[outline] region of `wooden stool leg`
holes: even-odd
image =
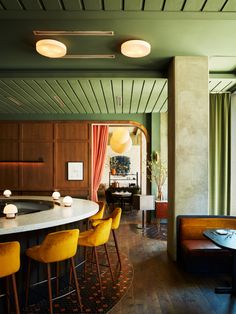
[[[7,306],[7,313],[10,314],[10,291],[9,282],[9,278],[7,275],[6,280],[6,292]]]
[[[112,232],[114,240],[117,253],[119,262],[120,264],[120,268],[122,268],[121,260],[118,244],[116,236],[115,231],[116,230],[112,230]]]
[[[17,290],[16,283],[15,274],[12,274],[12,281],[13,291],[15,303],[16,314],[20,314],[19,302],[18,299]]]
[[[84,265],[84,279],[86,279],[86,271],[87,257],[87,247],[84,247],[84,262],[85,260]]]
[[[51,280],[51,270],[50,263],[47,263],[47,272],[48,288],[49,303],[50,309],[50,314],[53,314],[52,297],[52,293]]]
[[[27,308],[28,304],[29,294],[30,278],[31,263],[31,259],[29,257],[28,260],[28,265],[27,269],[26,284],[26,292],[25,305]]]
[[[59,294],[59,278],[60,266],[58,261],[56,264],[56,291],[57,297]]]
[[[74,281],[76,288],[77,298],[80,305],[80,309],[82,313],[82,307],[83,309],[81,298],[79,286],[76,272],[75,267],[74,260],[73,256],[70,260],[71,262],[71,267],[74,279]]]
[[[100,269],[98,261],[98,257],[96,247],[92,248],[94,249],[96,264],[98,277],[99,278],[99,282],[100,286],[101,294],[103,294],[102,289],[102,284],[101,280]]]
[[[109,267],[111,275],[112,280],[114,283],[114,278],[112,270],[109,256],[107,248],[107,244],[105,243],[104,245],[106,254]]]

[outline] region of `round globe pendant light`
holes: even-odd
[[[131,149],[132,145],[132,139],[129,137],[128,141],[124,143],[121,143],[117,141],[112,137],[110,141],[110,145],[113,151],[120,154],[127,152]]]
[[[39,40],[36,44],[36,51],[40,54],[46,57],[53,58],[60,58],[66,55],[67,51],[67,47],[63,43],[56,40],[48,39],[42,39],[44,40]]]
[[[135,58],[140,58],[145,56],[149,54],[151,50],[151,46],[148,42],[141,40],[131,40],[124,42],[121,46],[121,53],[126,56],[128,57]]]
[[[129,137],[129,132],[127,128],[123,127],[119,127],[117,128],[113,131],[112,136],[113,140],[120,143],[124,143],[128,141]]]

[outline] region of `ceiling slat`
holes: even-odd
[[[153,89],[155,85],[155,80],[144,80],[145,85],[144,83],[142,94],[140,100],[139,106],[138,109],[138,113],[140,113],[144,112],[150,97],[152,93]]]
[[[43,113],[48,112],[46,108],[42,104],[41,98],[39,102],[31,93],[31,90],[25,86],[27,85],[21,80],[16,80],[18,81],[11,80],[13,81],[8,81],[8,86],[9,86],[21,95],[27,102],[30,107],[32,112],[39,112]]]
[[[55,10],[63,10],[63,8],[59,0],[49,0],[51,1],[46,0],[42,0],[44,6],[46,10],[50,10],[48,11]]]
[[[89,104],[92,109],[93,113],[100,113],[100,110],[95,97],[93,91],[92,87],[91,89],[91,85],[89,81],[90,80],[85,79],[81,79],[80,82],[81,86],[83,90],[87,100]]]
[[[165,7],[164,6],[164,11],[180,11],[184,3],[184,0],[166,0]]]
[[[113,100],[114,98],[114,103],[115,113],[123,113],[123,97],[122,84],[122,80],[120,79],[114,79],[113,82],[112,86],[114,95]]]
[[[228,1],[224,7],[223,10],[223,12],[230,12],[228,11],[235,12],[236,10],[236,1],[234,0],[228,0]]]
[[[35,79],[36,87],[37,85],[41,88],[40,93],[43,93],[44,96],[46,96],[46,99],[48,102],[56,112],[57,113],[64,113],[64,111],[62,107],[60,107],[58,103],[53,98],[54,92],[51,88],[49,84],[48,84],[46,80],[41,79],[37,79],[36,81]]]
[[[220,10],[224,4],[225,2],[225,0],[208,0],[205,5],[203,11],[209,11],[216,12],[220,11]]]
[[[19,1],[15,0],[1,0],[2,5],[8,10],[24,10],[23,6],[21,5]]]
[[[39,0],[21,0],[21,2],[24,6],[26,10],[43,10],[43,8]]]
[[[65,10],[74,11],[80,11],[82,10],[82,6],[80,1],[78,0],[77,1],[73,0],[63,0],[63,2]]]
[[[68,112],[77,113],[78,113],[78,111],[73,101],[70,96],[71,96],[70,89],[68,85],[64,79],[60,79],[56,80],[56,85],[54,81],[50,81],[50,84],[56,93],[56,96],[60,96],[58,97],[63,101],[65,105],[68,109]],[[72,96],[73,98],[73,95]]]
[[[91,78],[90,82],[93,90],[96,95],[96,100],[98,104],[100,112],[103,113],[107,113],[107,107],[103,92],[102,84],[102,80],[92,79]]]
[[[156,104],[156,101],[159,99],[160,95],[161,92],[166,81],[166,80],[162,79],[164,80],[156,80],[156,82],[153,89],[152,93],[149,100],[148,101],[145,112],[149,113],[153,111]]]
[[[159,112],[163,105],[167,97],[167,81],[166,81],[163,86],[162,90],[161,90],[158,98],[156,102],[152,112]]]
[[[164,0],[145,0],[144,9],[146,11],[161,11],[163,6]]]
[[[125,0],[124,3],[124,10],[127,11],[140,11],[142,8],[142,0]]]
[[[102,5],[102,1],[100,0],[85,0],[87,1],[83,1],[85,10],[95,11],[99,11],[103,9]]]
[[[80,97],[79,93],[78,92],[79,90],[78,81],[74,79],[69,79],[71,80],[67,80],[67,82],[70,87],[72,93],[74,94],[75,98],[72,96],[73,98],[70,99],[74,99],[74,103],[78,109],[78,112],[83,114],[87,113],[87,112],[84,107],[82,102],[79,97]]]
[[[108,113],[115,113],[114,105],[113,96],[111,85],[111,80],[109,79],[103,79],[102,82],[103,89],[106,101],[106,102],[108,109]]]
[[[134,83],[132,97],[132,101],[131,106],[130,113],[137,113],[139,101],[140,99],[140,93],[142,89],[143,85],[143,81],[145,80],[140,79],[139,80],[135,80]]]
[[[71,110],[75,113],[85,113],[85,112],[78,99],[70,83],[71,83],[70,80],[58,79],[58,83],[59,83],[64,92],[70,100],[71,106]]]
[[[133,80],[129,79],[124,79],[123,82],[123,113],[130,113],[130,108],[131,100],[132,90]]]
[[[183,11],[201,11],[201,9],[205,2],[205,0],[187,0]]]
[[[14,101],[12,101],[8,98],[10,97],[14,99],[22,105],[19,105],[19,107],[27,113],[29,112],[30,113],[35,111],[33,109],[32,111],[32,106],[23,95],[16,91],[15,85],[12,89],[11,85],[12,85],[10,81],[7,82],[9,83],[5,83],[2,79],[0,82],[1,94],[6,98],[6,102],[11,103],[11,101],[14,105]],[[18,105],[16,104],[15,104],[16,106]],[[37,111],[38,113],[38,110]]]
[[[86,114],[87,113],[94,113],[90,105],[90,104],[87,99],[81,84],[80,80],[70,80],[71,87],[72,85],[74,90],[74,91],[77,96],[78,99],[83,108],[84,108]]]
[[[104,9],[107,11],[117,11],[122,10],[122,0],[104,0]]]

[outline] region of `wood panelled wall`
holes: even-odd
[[[88,122],[74,121],[63,122],[59,121],[53,122],[32,122],[0,122],[0,188],[1,190],[8,189],[12,190],[16,194],[29,194],[51,195],[52,191],[56,190],[60,191],[61,195],[68,195],[85,197],[89,197],[90,193],[91,144],[90,125]],[[71,181],[67,180],[67,163],[70,161],[83,161],[84,176],[82,181]],[[8,163],[3,163],[2,161],[37,161],[41,159],[45,162],[36,164],[30,163],[26,164]]]

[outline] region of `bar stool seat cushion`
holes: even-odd
[[[31,258],[37,261],[44,263],[49,263],[62,261],[68,259],[72,257],[76,254],[77,248],[77,244],[79,233],[79,229],[74,229],[72,230],[68,230],[55,232],[48,234],[44,240],[41,245],[34,246],[26,250],[26,255]]]
[[[92,247],[102,245],[106,243],[109,239],[110,232],[111,228],[112,220],[111,218],[107,220],[105,220],[94,229],[89,230],[81,233],[80,234],[78,241],[78,245],[83,246],[87,246]]]
[[[15,241],[10,242],[0,243],[0,266],[1,264],[0,271],[0,278],[5,277],[17,272],[19,270],[20,266],[20,246],[19,242]]]

